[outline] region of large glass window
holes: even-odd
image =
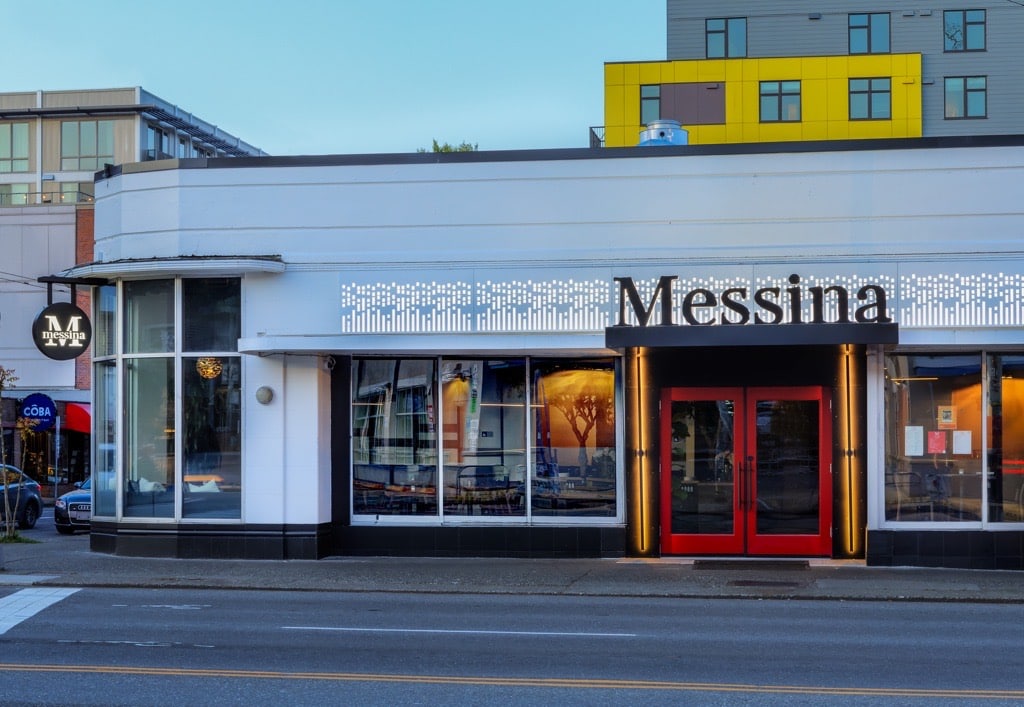
[[[988,488],[988,520],[992,522],[1024,522],[1024,354],[1002,355],[988,355],[987,379],[988,383],[987,444],[986,449]]]
[[[985,118],[987,114],[987,79],[983,76],[971,76],[969,77],[946,77],[945,82],[945,119],[955,119]]]
[[[890,13],[855,13],[848,16],[849,54],[856,54],[888,53],[890,49]]]
[[[986,47],[986,11],[982,9],[975,10],[962,10],[944,11],[944,48],[946,52],[984,51]]]
[[[103,168],[105,164],[114,162],[114,122],[109,120],[90,120],[86,121],[66,121],[61,124],[61,170],[98,170]]]
[[[25,172],[29,170],[29,123],[5,123],[0,125],[0,173]]]
[[[523,359],[507,360],[444,360],[441,373],[443,410],[444,482],[444,510],[447,515],[525,515],[526,485],[526,412],[525,363]]]
[[[92,466],[92,486],[94,498],[93,515],[114,517],[116,513],[116,391],[117,379],[115,361],[105,360],[94,364],[93,387],[94,395],[93,418],[93,444],[95,457]]]
[[[886,360],[885,381],[886,434],[885,445],[885,520],[953,523],[983,520],[982,359],[980,354],[965,355],[889,355]]]
[[[236,350],[240,332],[240,280],[230,278],[142,281],[124,283],[124,430],[122,484],[122,514],[127,517],[239,519],[241,515],[241,362]],[[180,317],[182,332],[176,331],[175,318]],[[176,351],[176,342],[181,340],[182,352]]]
[[[174,516],[174,432],[174,361],[171,357],[132,358],[125,362],[125,467],[123,493],[123,515],[127,517],[153,517],[170,518]]]
[[[858,78],[849,80],[849,114],[850,120],[885,120],[891,118],[891,80],[887,78]]]
[[[801,118],[801,81],[766,81],[760,83],[760,122],[799,122]]]
[[[362,359],[353,361],[352,422],[353,512],[357,514],[418,515],[436,515],[438,511],[437,494],[438,451],[436,391],[437,365],[434,359]]]
[[[745,57],[747,53],[747,18],[717,18],[706,20],[706,58],[732,58]]]
[[[611,361],[586,362],[577,360],[555,361],[536,361],[532,374],[532,423],[533,441],[532,510],[534,515],[573,516],[614,516],[616,493],[616,426],[614,368]]]
[[[353,360],[352,461],[353,512],[357,515],[440,516],[454,520],[471,517],[615,517],[617,513],[615,366],[612,360],[492,359],[367,359]],[[442,482],[438,488],[438,460]]]

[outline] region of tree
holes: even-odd
[[[6,470],[3,470],[3,476],[0,480],[4,483],[3,490],[3,523],[0,527],[0,540],[14,538],[17,534],[17,522],[14,511],[17,507],[18,497],[13,498],[13,505],[11,502],[9,486],[6,482]],[[14,374],[14,370],[0,366],[0,465],[6,464],[7,452],[5,447],[3,431],[3,391],[13,387],[18,378]],[[17,490],[20,496],[20,485]]]
[[[438,153],[469,152],[478,150],[478,145],[465,142],[454,146],[448,143],[439,144],[435,138],[433,141],[431,152]],[[428,150],[421,148],[416,151],[419,153],[426,153]]]

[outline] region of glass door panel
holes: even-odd
[[[827,555],[831,553],[831,440],[827,390],[820,387],[668,389],[662,399],[662,552],[669,554],[760,554]]]
[[[733,465],[737,457],[735,426],[737,408],[742,396],[742,389],[666,390],[662,408],[662,461],[663,477],[662,489],[663,553],[705,552],[710,553],[733,553],[742,551],[741,520],[738,516],[742,478]]]

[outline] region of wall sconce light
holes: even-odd
[[[223,365],[219,358],[213,357],[202,357],[196,360],[196,370],[202,378],[209,380],[218,377],[221,373],[223,369]]]
[[[274,394],[273,390],[267,386],[261,386],[256,390],[255,395],[256,400],[261,404],[266,405],[270,403],[273,400]]]
[[[821,13],[809,13],[808,15],[808,19],[811,20],[820,20],[822,16]]]

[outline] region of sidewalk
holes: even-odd
[[[203,560],[124,557],[90,552],[88,535],[61,537],[34,532],[38,543],[0,544],[0,586],[56,586],[288,590],[338,592],[388,592],[575,595],[653,597],[987,602],[998,603],[1024,603],[1024,572],[999,571],[868,567],[855,561],[750,561],[666,559],[588,559],[394,558],[333,557],[317,561]]]

